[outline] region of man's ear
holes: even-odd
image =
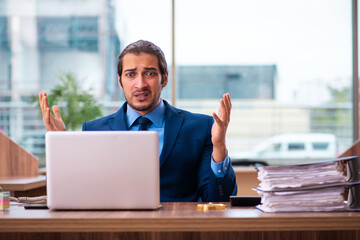
[[[164,78],[162,80],[161,85],[162,83],[162,88],[163,88],[167,85],[168,81],[168,73],[167,71],[164,75]]]
[[[118,75],[118,84],[121,90],[123,90],[122,83],[121,82],[120,75]]]

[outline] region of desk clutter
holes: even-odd
[[[324,161],[302,164],[274,166],[266,166],[258,168],[258,178],[260,182],[259,187],[255,189],[261,197],[261,203],[255,207],[265,212],[293,212],[350,211],[359,210],[360,206],[359,201],[360,197],[359,166],[360,156],[354,156]]]
[[[0,192],[0,211],[9,210],[10,206],[10,192],[6,191],[2,192]]]

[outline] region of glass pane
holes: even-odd
[[[335,0],[321,0],[317,1],[303,0],[288,1],[284,0],[257,0],[253,1],[241,0],[210,1],[202,0],[197,1],[183,0],[176,2],[176,12],[177,106],[195,112],[210,114],[217,111],[219,104],[218,100],[224,92],[229,92],[233,103],[231,121],[227,135],[227,144],[232,162],[243,159],[264,160],[271,164],[284,164],[332,158],[345,151],[352,144],[352,133],[350,91],[352,70],[351,23],[351,1]],[[322,155],[306,149],[307,154],[297,158],[282,148],[276,156],[277,161],[273,161],[274,155],[260,153],[259,149],[276,138],[289,141],[293,139],[316,139],[324,134],[334,145],[329,152]]]
[[[37,104],[30,104],[32,97],[41,91],[45,91],[49,94],[52,89],[61,82],[59,76],[70,73],[76,78],[82,90],[88,90],[102,105],[103,115],[117,111],[122,105],[124,98],[118,86],[117,67],[117,58],[121,50],[130,43],[141,39],[150,40],[162,48],[168,60],[169,70],[171,66],[171,1],[157,0],[152,1],[138,0],[131,1],[119,0],[107,0],[103,1],[93,0],[40,0],[34,1],[0,0],[0,131],[4,131],[12,139],[20,144],[27,150],[40,158],[40,166],[44,166],[44,142],[45,128],[39,113]],[[163,91],[163,98],[171,98],[170,83]]]
[[[0,6],[0,131],[4,131],[11,139],[20,144],[28,151],[40,158],[40,166],[44,166],[44,138],[45,130],[37,104],[30,104],[32,96],[36,96],[41,91],[45,91],[49,94],[51,89],[56,85],[60,84],[60,75],[70,73],[76,78],[81,89],[88,90],[99,101],[106,99],[113,99],[118,100],[117,67],[117,56],[120,50],[120,41],[115,27],[116,11],[114,1],[78,0],[39,0],[35,1],[1,0]]]
[[[291,151],[295,151],[304,150],[305,148],[305,147],[304,143],[289,143],[288,146],[288,150]]]
[[[316,142],[312,143],[312,146],[314,150],[321,150],[319,151],[323,150],[326,150],[328,148],[329,144],[330,143],[319,142]]]
[[[161,97],[171,102],[171,90],[172,86],[171,73],[171,66],[172,52],[171,47],[172,31],[172,25],[171,21],[172,17],[172,10],[171,1],[163,0],[154,0],[150,1],[142,0],[134,0],[130,1],[126,0],[117,0],[116,4],[118,12],[117,17],[117,27],[121,42],[121,51],[129,44],[141,39],[150,41],[160,47],[164,53],[167,62],[169,73],[169,83],[162,91]],[[119,91],[120,97],[123,93]]]

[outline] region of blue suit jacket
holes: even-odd
[[[182,202],[198,201],[200,196],[203,201],[229,201],[229,197],[236,194],[237,190],[235,174],[231,164],[225,176],[221,178],[216,178],[211,168],[210,164],[212,151],[211,132],[212,125],[214,121],[212,117],[200,114],[196,114],[181,110],[173,107],[164,100],[165,108],[164,146],[160,156],[160,200],[163,202]],[[115,131],[128,130],[128,125],[126,115],[127,104],[125,102],[120,110],[113,114],[93,121],[83,123],[83,131]]]

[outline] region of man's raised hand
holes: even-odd
[[[48,105],[48,101],[46,93],[45,92],[43,93],[39,93],[39,101],[42,114],[44,123],[47,130],[48,131],[65,131],[65,125],[61,117],[60,112],[60,111],[57,105],[52,106],[52,108],[54,115],[50,112],[50,109]]]
[[[220,107],[218,113],[219,114],[213,113],[213,117],[215,121],[212,127],[211,136],[212,134],[213,152],[213,158],[215,162],[219,162],[223,161],[227,153],[226,145],[225,141],[226,133],[230,120],[230,115],[232,106],[230,98],[229,93],[225,93],[220,101]]]

